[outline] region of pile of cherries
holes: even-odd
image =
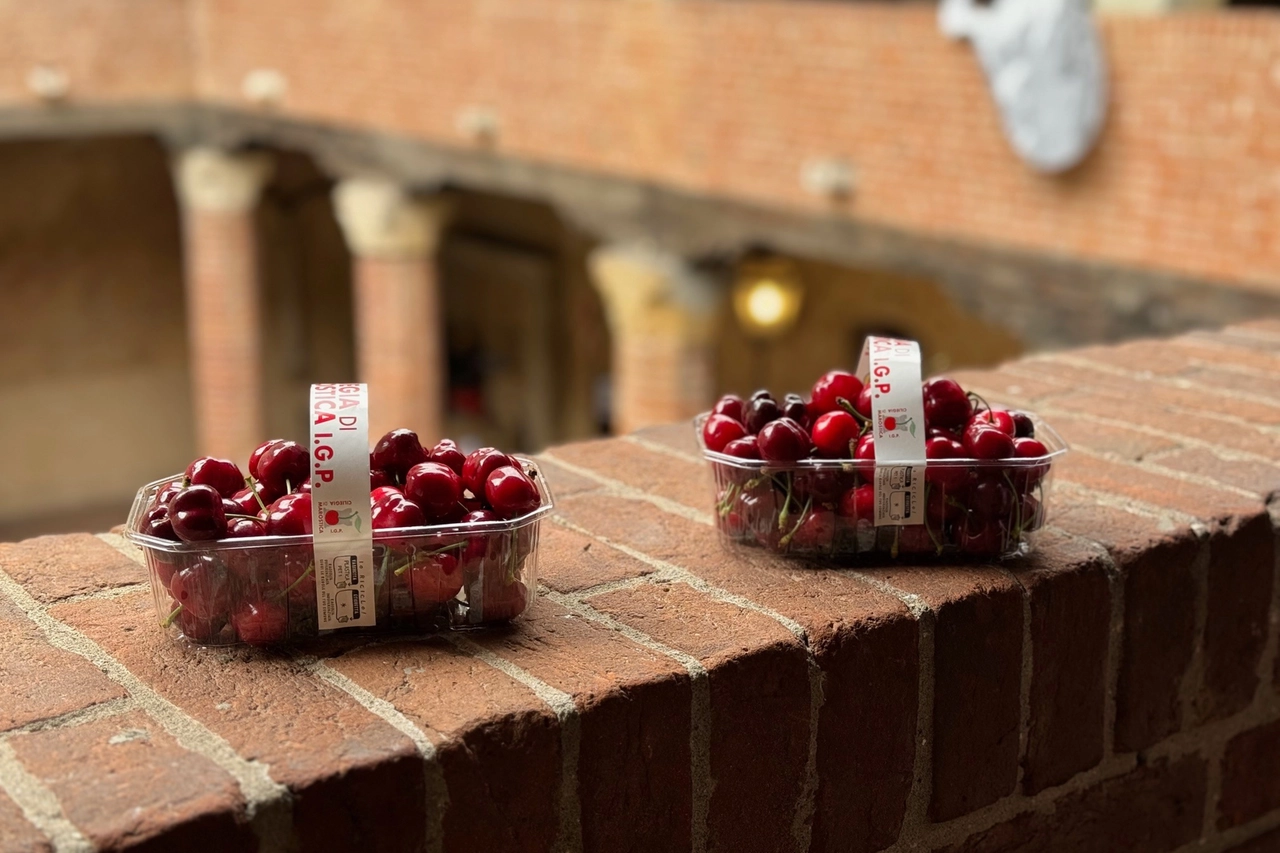
[[[959,554],[988,557],[1017,552],[1024,534],[1043,525],[1043,481],[1049,470],[1048,449],[1035,435],[1035,425],[1028,413],[993,407],[949,378],[935,378],[922,383],[926,464],[924,525],[875,525],[875,440],[872,431],[872,389],[850,372],[829,371],[816,382],[808,400],[790,393],[779,403],[768,391],[757,391],[748,401],[734,395],[723,396],[701,426],[702,443],[712,456],[717,483],[717,514],[720,530],[729,538],[781,552],[839,557],[868,552],[926,555]]]
[[[446,439],[427,450],[414,432],[403,428],[383,435],[370,454],[371,514],[374,542],[376,620],[379,626],[437,628],[453,624],[504,621],[522,613],[530,599],[523,566],[536,545],[536,525],[517,522],[540,507],[544,499],[532,468],[492,447],[464,455],[453,441]],[[263,443],[249,456],[247,477],[232,460],[203,457],[192,462],[182,477],[162,487],[153,498],[137,532],[160,539],[188,543],[225,542],[231,546],[183,549],[145,548],[166,626],[177,623],[186,637],[205,644],[272,644],[318,633],[314,563],[310,544],[281,545],[272,538],[312,534],[311,454],[297,442],[279,439]],[[455,524],[461,529],[450,533],[426,533],[414,528]]]

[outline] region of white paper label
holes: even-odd
[[[871,336],[865,341],[857,372],[871,388],[872,418],[876,465],[873,483],[875,494],[875,525],[916,525],[925,523],[924,480],[926,460],[920,349],[917,342]]]
[[[368,400],[366,384],[312,384],[310,398],[311,423],[313,542],[319,628],[326,629],[375,625],[368,429]]]

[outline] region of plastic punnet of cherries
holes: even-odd
[[[374,542],[376,622],[380,626],[436,629],[464,623],[505,621],[525,611],[528,601],[537,531],[536,520],[519,521],[544,504],[535,469],[492,447],[465,454],[448,438],[427,450],[414,432],[403,428],[383,435],[370,454],[371,514]],[[157,490],[136,532],[163,540],[210,547],[145,548],[164,625],[177,624],[187,638],[206,644],[270,644],[317,634],[316,589],[311,545],[275,545],[271,538],[312,534],[311,454],[297,442],[279,439],[262,443],[248,459],[248,476],[231,460],[203,457],[191,462],[182,477]],[[455,525],[443,533],[413,531],[428,525]]]
[[[717,520],[720,531],[729,539],[787,553],[838,557],[870,552],[917,555],[960,554],[987,557],[1017,553],[1025,534],[1043,525],[1045,480],[1050,468],[1050,450],[1036,435],[1036,424],[1028,413],[991,406],[947,377],[925,380],[922,389],[926,437],[925,524],[875,526],[875,441],[872,431],[872,389],[851,373],[835,370],[819,378],[808,400],[790,393],[779,403],[768,391],[757,391],[748,401],[734,395],[723,396],[700,426],[703,445],[710,454],[717,485]]]

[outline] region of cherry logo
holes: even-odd
[[[335,510],[332,509],[325,512],[324,520],[327,525],[333,526],[338,524],[340,520],[339,513]]]
[[[891,431],[896,429],[896,420],[894,417],[890,416],[884,419],[884,425],[885,429]]]

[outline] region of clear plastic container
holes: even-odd
[[[333,633],[420,631],[464,629],[511,621],[529,610],[536,593],[537,547],[541,520],[554,508],[551,493],[538,467],[528,459],[514,457],[533,475],[543,502],[534,512],[514,520],[377,530],[373,533],[376,627],[319,630],[311,535],[250,537],[195,543],[169,541],[138,532],[157,492],[182,477],[177,475],[144,486],[137,494],[128,519],[126,536],[145,554],[158,619],[164,628],[197,644],[215,646],[249,643],[259,645],[294,643]]]
[[[988,559],[1014,556],[1030,550],[1028,535],[1044,525],[1055,460],[1068,450],[1064,440],[1034,414],[1035,435],[1049,452],[1041,457],[992,460],[936,459],[926,462],[926,524],[875,526],[868,501],[858,501],[851,491],[872,482],[874,462],[848,459],[806,459],[791,464],[742,459],[707,450],[700,440],[706,413],[695,420],[695,428],[716,481],[715,518],[723,542],[760,547],[779,554],[849,563],[872,563],[896,559]]]

